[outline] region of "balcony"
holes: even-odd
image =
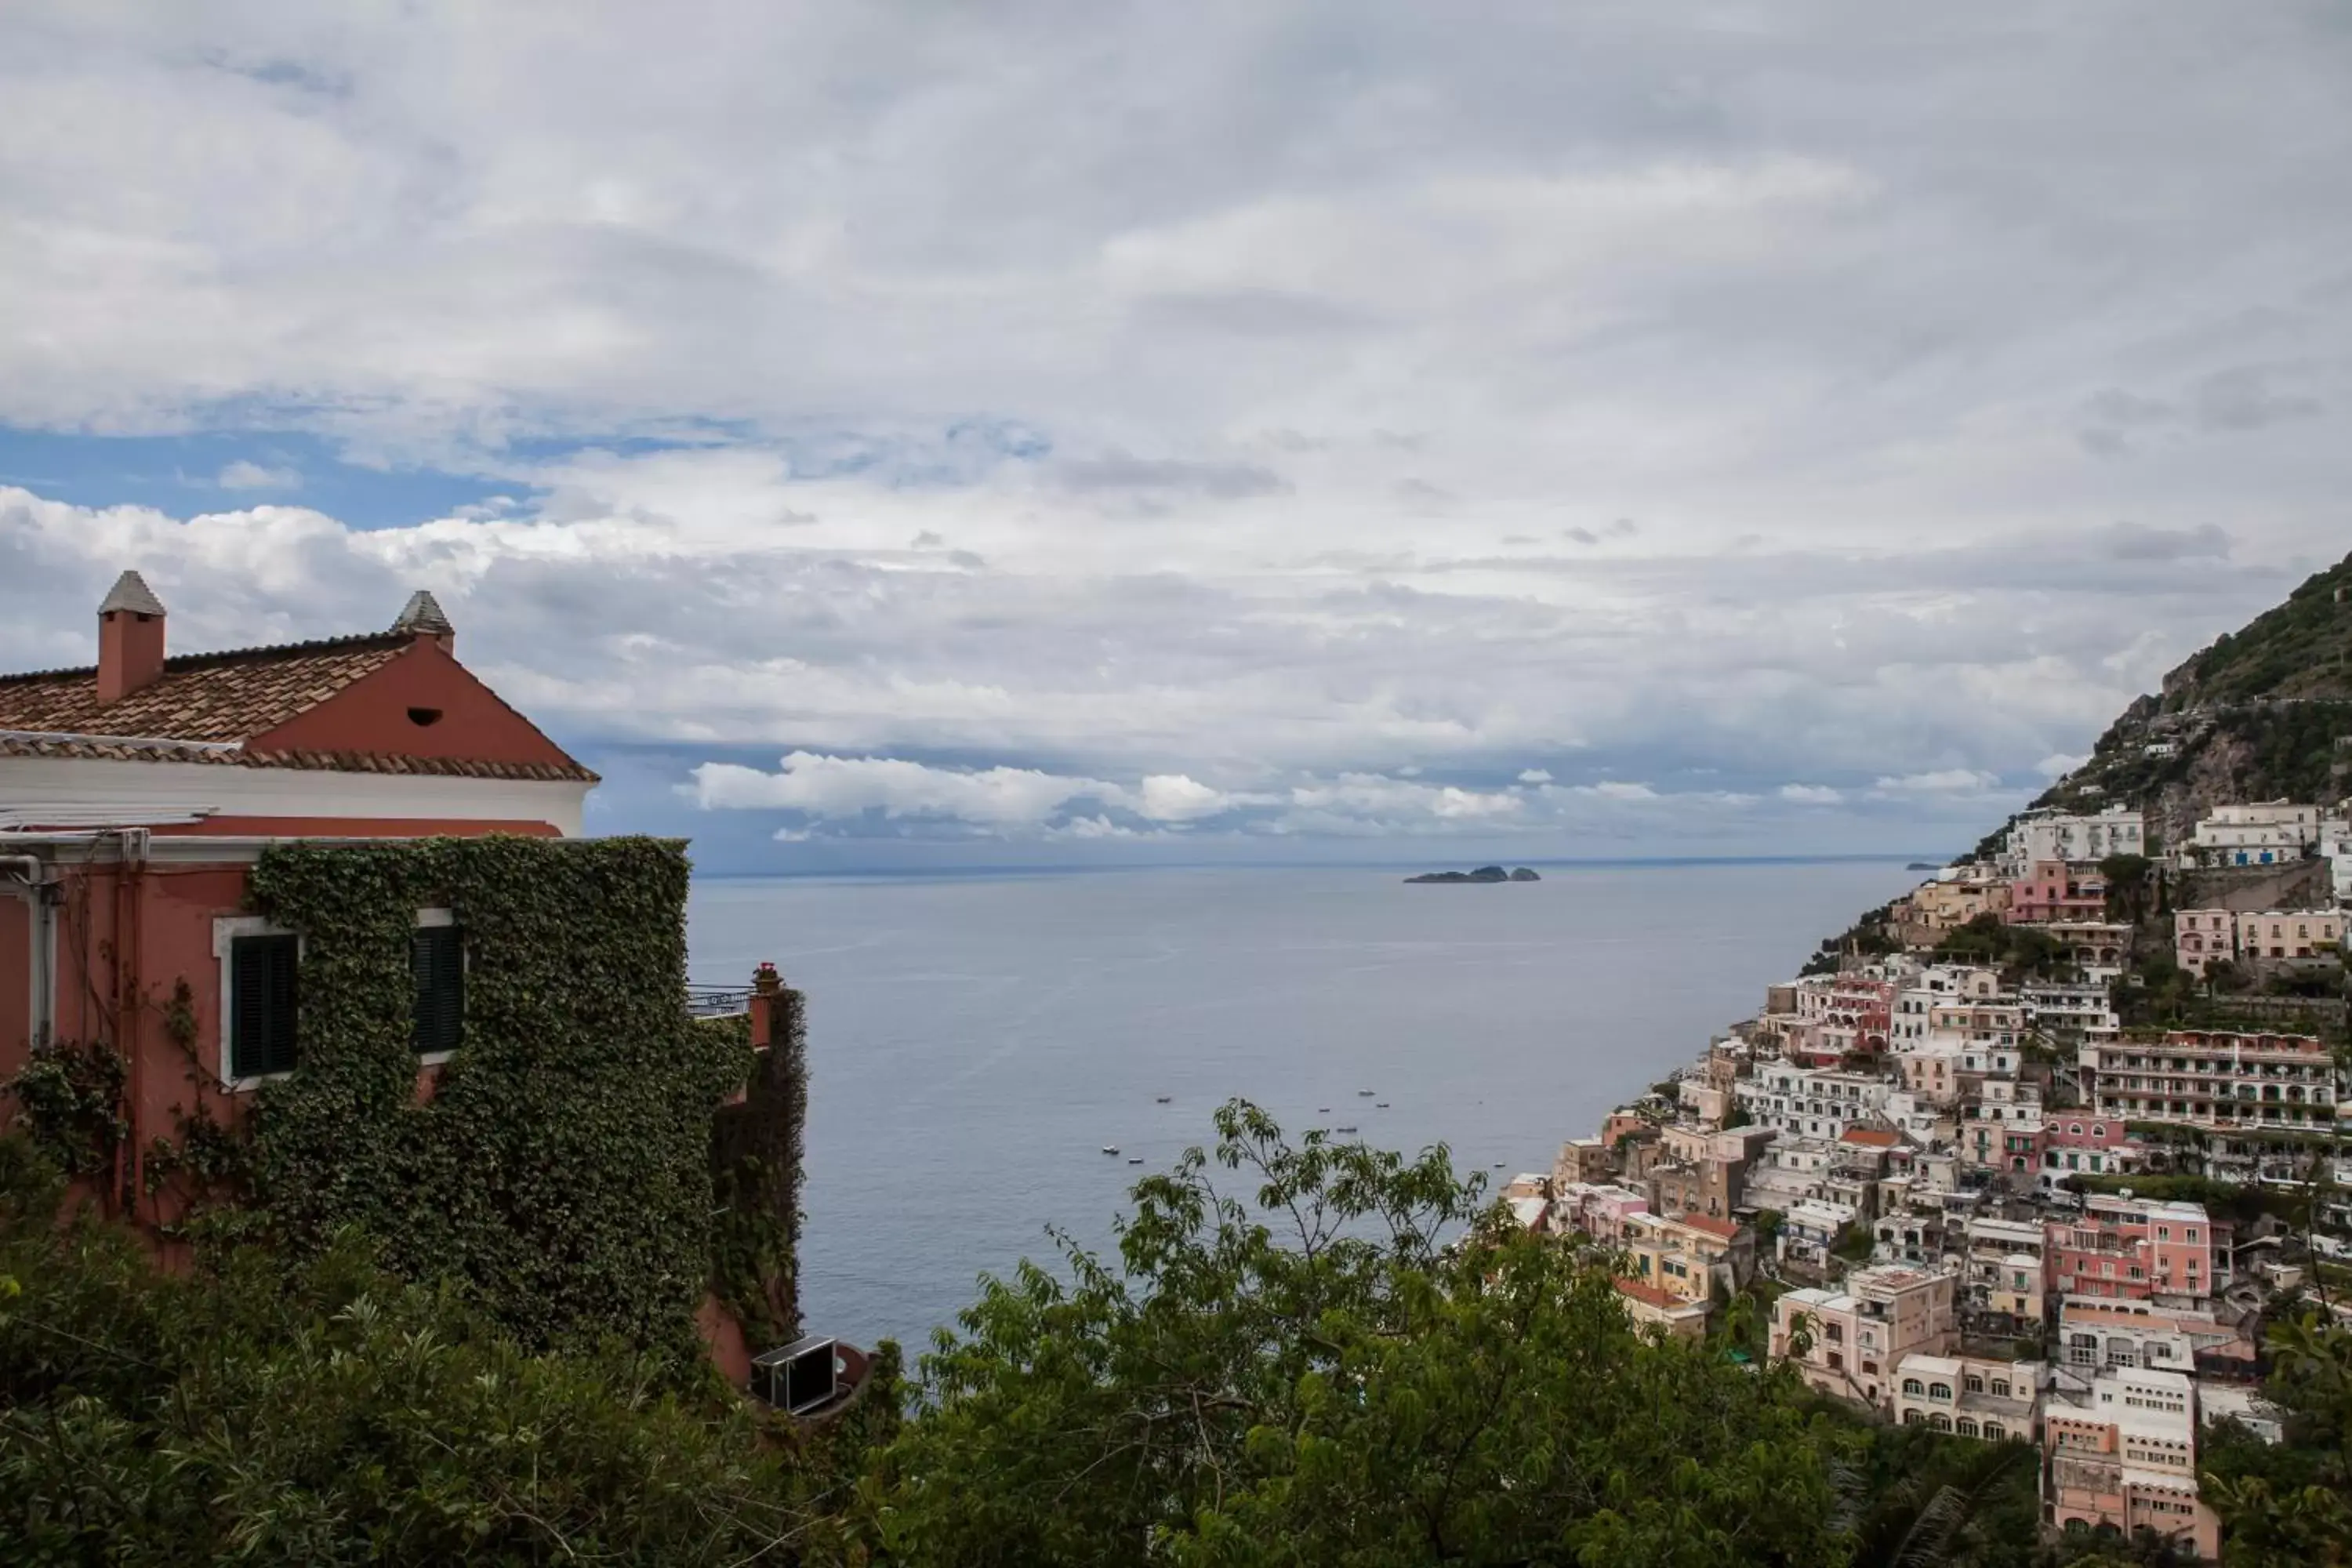
[[[749,1014],[752,990],[749,987],[729,987],[688,984],[686,988],[687,1009],[691,1017],[721,1017]]]

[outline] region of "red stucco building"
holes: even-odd
[[[236,1117],[244,1095],[272,1070],[282,1026],[268,1005],[274,963],[266,935],[242,908],[248,869],[269,842],[289,838],[361,839],[490,833],[577,836],[585,795],[597,779],[457,660],[454,630],[429,594],[415,594],[390,630],[318,641],[174,656],[166,649],[166,610],[136,573],[126,572],[100,605],[96,666],[0,677],[0,1079],[17,1071],[36,1041],[114,1040],[129,1076],[120,1193],[138,1193],[140,1153],[195,1100],[224,1121]],[[164,1001],[184,980],[191,994],[196,1071],[167,1029]]]

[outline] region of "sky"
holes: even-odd
[[[374,628],[427,586],[457,625],[459,656],[604,775],[592,825],[693,835],[706,869],[1180,860],[1956,852],[2069,766],[2134,694],[2352,546],[2352,11],[2336,0],[1756,4],[1025,3],[167,5],[15,0],[0,34],[0,668],[87,662],[107,584],[136,565],[166,603],[180,652]]]

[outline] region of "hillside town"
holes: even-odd
[[[1713,1038],[1700,1059],[1561,1148],[1551,1172],[1520,1174],[1504,1192],[1519,1224],[1607,1250],[1626,1310],[1637,1322],[1696,1338],[1738,1311],[1758,1325],[1764,1354],[1793,1363],[1811,1387],[1891,1421],[1980,1441],[2023,1438],[2039,1446],[2044,1525],[2132,1538],[2147,1529],[2209,1559],[2220,1552],[2220,1522],[2198,1484],[2200,1431],[2226,1418],[2274,1443],[2282,1424],[2259,1394],[2263,1323],[2290,1301],[2352,1319],[2352,1208],[2336,1116],[2346,1078],[2343,935],[2352,890],[2352,805],[2268,801],[2215,805],[2172,847],[2136,808],[2041,809],[1829,943],[1790,981],[1768,986],[1760,1012]]]

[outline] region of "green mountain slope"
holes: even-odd
[[[2306,802],[2335,802],[2352,793],[2352,555],[2305,581],[2284,602],[2193,656],[2165,677],[2159,693],[2139,698],[2100,738],[2088,762],[2033,803],[2091,810],[2108,804],[2146,807],[2164,844],[2178,843],[2210,807],[2227,802],[2287,798]]]

